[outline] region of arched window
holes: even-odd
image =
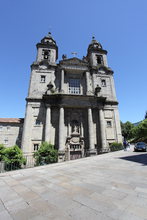
[[[106,87],[106,80],[105,79],[101,79],[101,85],[104,87]]]
[[[96,55],[97,64],[103,64],[103,59],[102,55]]]
[[[43,50],[43,55],[44,59],[49,59],[50,55],[50,50]]]

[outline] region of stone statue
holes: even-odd
[[[63,54],[62,57],[63,60],[67,59],[67,55],[65,54]]]
[[[97,83],[97,85],[95,89],[95,95],[98,96],[99,92],[100,94],[101,88]]]

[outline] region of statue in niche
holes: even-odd
[[[48,85],[47,84],[47,89],[46,94],[52,94],[56,92],[54,84],[50,81]]]
[[[73,120],[71,124],[72,129],[72,133],[79,133],[79,124],[77,120]]]
[[[95,89],[95,95],[98,96],[101,90],[101,87],[97,84],[96,88]]]

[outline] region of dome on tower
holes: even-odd
[[[56,45],[56,42],[53,38],[50,32],[41,40],[42,45],[43,44]]]
[[[45,54],[45,57],[47,57],[48,57],[49,60],[49,55],[50,53],[50,59],[52,55],[53,56],[57,59],[56,60],[58,59],[58,47],[55,40],[53,38],[50,32],[42,39],[40,40],[42,41],[36,44],[37,50],[39,50],[40,48],[41,52],[38,52],[42,58],[41,57],[41,61],[43,59],[42,54]],[[55,59],[53,57],[51,58]],[[44,58],[46,59],[47,59],[47,58]]]
[[[96,40],[94,36],[93,35],[92,40],[88,47],[88,50],[95,49],[102,49],[102,45]]]

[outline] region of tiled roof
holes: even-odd
[[[25,118],[0,118],[0,123],[23,123],[24,119]]]

